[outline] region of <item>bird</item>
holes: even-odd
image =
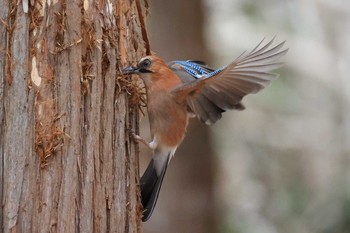
[[[143,223],[150,218],[156,205],[162,183],[169,163],[184,138],[190,118],[196,117],[207,125],[213,124],[221,118],[223,113],[228,110],[242,110],[246,108],[241,101],[244,96],[255,93],[266,87],[269,83],[277,78],[278,74],[270,72],[284,65],[278,60],[289,51],[283,48],[285,41],[273,46],[274,38],[267,43],[263,40],[249,52],[244,52],[228,65],[218,69],[211,68],[203,62],[194,60],[177,60],[166,63],[160,58],[154,55],[149,55],[141,58],[137,65],[124,68],[121,72],[125,75],[137,74],[142,80],[146,89],[147,105],[152,141],[149,143],[140,136],[132,132],[132,137],[153,150],[153,155],[151,160],[140,180],[141,202],[144,210],[142,219]]]

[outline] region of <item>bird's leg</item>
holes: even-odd
[[[151,147],[150,143],[149,143],[144,139],[140,136],[134,133],[135,132],[131,129],[129,129],[129,133],[131,137],[132,137],[135,142],[140,142],[142,143],[147,147],[152,150],[155,149]]]

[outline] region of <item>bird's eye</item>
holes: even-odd
[[[144,68],[148,68],[151,64],[151,60],[150,59],[146,59],[142,61],[141,66]]]

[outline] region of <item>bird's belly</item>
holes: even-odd
[[[153,137],[157,139],[159,147],[160,146],[173,148],[178,146],[183,140],[188,122],[188,115],[185,109],[179,108],[173,108],[167,107],[170,105],[149,112],[150,124]]]

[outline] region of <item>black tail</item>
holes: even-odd
[[[165,162],[160,168],[156,169],[157,164],[156,166],[154,158],[151,160],[146,170],[142,176],[140,181],[141,191],[141,201],[144,209],[142,221],[144,222],[148,220],[152,214],[156,204],[164,176],[167,168],[169,156],[168,157],[165,161]]]

